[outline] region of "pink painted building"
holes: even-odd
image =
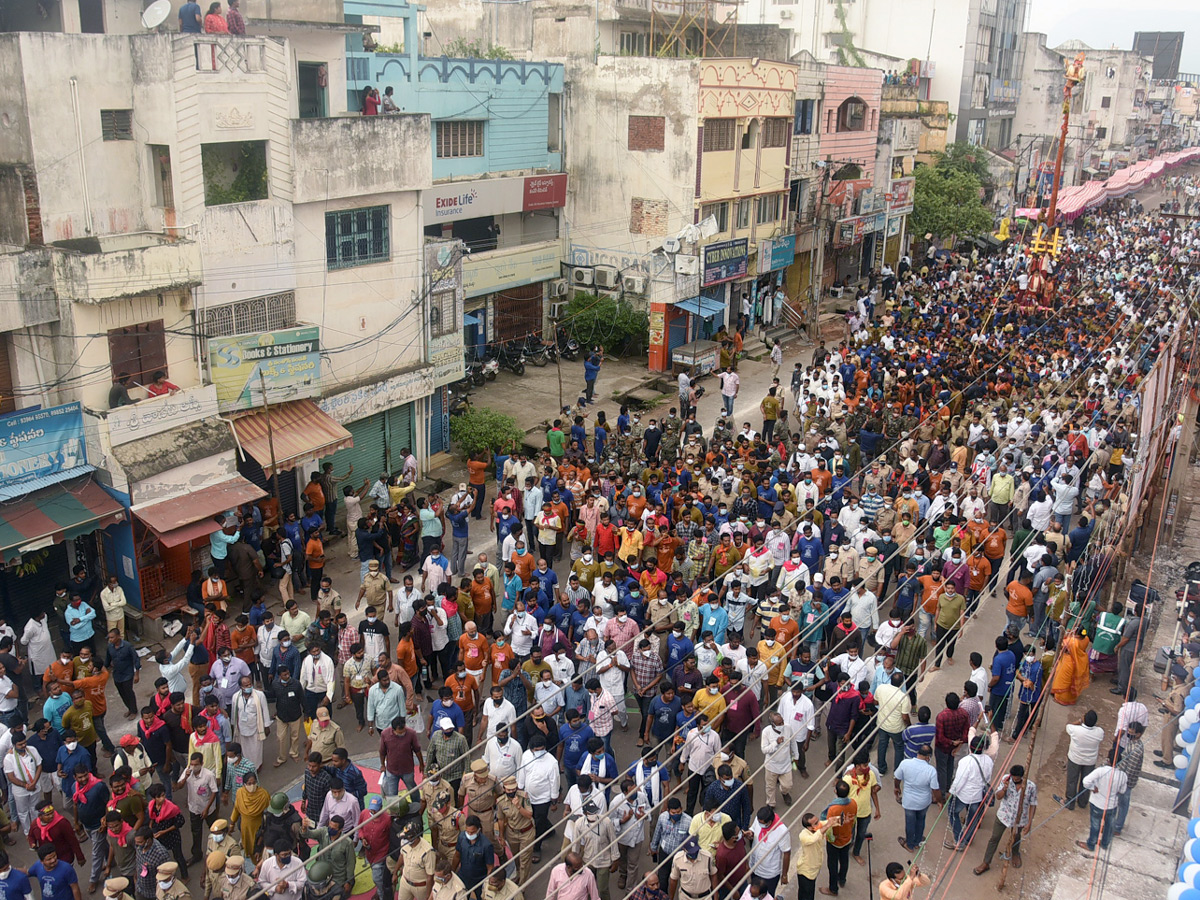
[[[852,283],[866,274],[874,263],[877,243],[883,245],[886,220],[881,214],[883,199],[872,182],[876,159],[883,76],[882,70],[828,65],[819,122],[819,158],[828,163],[822,182],[821,218],[827,225],[822,281],[824,288]]]

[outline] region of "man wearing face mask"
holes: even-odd
[[[173,861],[160,864],[156,870],[156,889],[155,894],[156,900],[191,900],[190,895],[185,882],[179,878],[179,864]]]
[[[262,691],[255,689],[249,673],[240,677],[240,690],[233,698],[231,712],[231,723],[235,740],[240,743],[242,750],[257,771],[262,765],[264,740],[269,736],[272,721],[265,696]]]
[[[453,860],[453,869],[467,888],[467,893],[478,900],[481,896],[482,886],[494,867],[495,853],[494,846],[484,832],[483,825],[479,817],[475,815],[467,815],[464,826],[458,837]]]
[[[541,841],[550,836],[551,826],[548,815],[549,811],[556,810],[561,792],[558,761],[546,750],[545,736],[536,733],[530,738],[529,749],[523,754],[517,778],[520,789],[526,792],[534,812],[535,840],[532,863],[539,863],[541,856]]]
[[[496,815],[499,842],[502,846],[507,842],[510,851],[518,866],[517,879],[522,885],[528,882],[532,861],[532,851],[535,832],[533,807],[527,793],[519,789],[517,776],[511,775],[503,779],[503,792],[497,800]]]
[[[576,824],[575,833],[570,849],[579,853],[585,864],[595,876],[600,900],[609,900],[610,873],[618,868],[618,855],[616,833],[611,819],[603,815],[599,807],[593,802],[588,802],[583,807],[584,820]]]
[[[257,890],[253,880],[245,871],[245,858],[241,855],[227,855],[219,850],[214,854],[225,862],[216,873],[211,894],[206,890],[206,896],[218,897],[222,900],[246,900]]]
[[[226,856],[227,861],[239,857],[243,859],[242,870],[245,875],[252,876],[255,870],[253,863],[248,859],[240,840],[240,830],[230,834],[230,823],[224,819],[219,819],[212,823],[205,847],[205,859],[209,858],[214,853],[220,852]],[[204,897],[215,896],[215,886],[220,873],[207,870],[204,881]],[[247,881],[253,886],[253,881],[247,876]]]
[[[187,802],[192,838],[192,853],[189,863],[194,865],[202,859],[205,840],[205,823],[212,824],[217,812],[218,786],[214,773],[204,766],[204,757],[202,753],[191,753],[188,766],[184,768],[180,780],[173,785],[175,790],[187,789]]]
[[[464,900],[468,895],[467,886],[461,878],[454,872],[454,868],[449,860],[438,861],[433,879],[432,890],[429,900]]]
[[[239,658],[234,656],[231,648],[225,647],[219,651],[217,661],[213,663],[210,673],[213,677],[215,682],[215,693],[222,707],[228,708],[239,686],[241,677],[250,675],[249,669],[245,662]]]
[[[280,900],[300,900],[307,882],[307,875],[303,862],[293,853],[291,842],[281,839],[274,843],[274,855],[263,861],[259,871],[258,882],[265,894]]]

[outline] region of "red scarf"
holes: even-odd
[[[64,817],[56,811],[50,823],[44,823],[39,817],[35,817],[31,827],[31,834],[38,843],[53,843],[49,833],[59,821],[64,821]]]
[[[154,715],[148,728],[143,720],[139,725],[144,737],[148,737],[161,728],[165,727],[165,723],[158,715]],[[171,706],[168,700],[167,707]],[[159,696],[155,695],[156,699]],[[164,710],[159,710],[160,713]]]
[[[114,834],[111,830],[111,825],[107,831],[108,837],[116,839],[119,846],[123,847],[127,847],[131,835],[133,831],[132,827],[125,821],[121,820],[118,832]]]
[[[764,841],[769,833],[782,821],[776,813],[773,818],[772,822],[765,826],[759,828],[757,839],[760,842]]]
[[[87,785],[80,787],[76,781],[76,788],[73,794],[73,799],[76,804],[85,803],[87,799],[86,795],[89,790],[97,784],[102,782],[94,775],[89,773]]]
[[[124,792],[118,795],[110,786],[110,798],[108,804],[108,810],[114,810],[117,808],[117,804],[122,800],[128,797],[133,793],[129,784],[127,782]]]
[[[171,819],[180,814],[180,808],[170,800],[163,798],[157,805],[156,811],[156,801],[151,801],[148,807],[150,820],[156,823],[160,823]]]

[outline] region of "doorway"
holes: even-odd
[[[298,67],[298,109],[300,119],[321,118],[327,115],[326,95],[327,79],[327,66],[323,63],[299,62]]]
[[[88,34],[101,34],[105,33],[103,0],[78,0],[81,33]]]

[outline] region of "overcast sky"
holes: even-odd
[[[1134,31],[1185,31],[1180,71],[1194,73],[1200,72],[1200,5],[1194,0],[1147,0],[1147,7],[1124,0],[1084,0],[1080,3],[1068,3],[1061,0],[1031,0],[1032,9],[1028,30],[1047,34],[1049,47],[1071,39],[1081,40],[1089,45],[1101,49],[1115,46],[1121,49],[1131,49]]]

